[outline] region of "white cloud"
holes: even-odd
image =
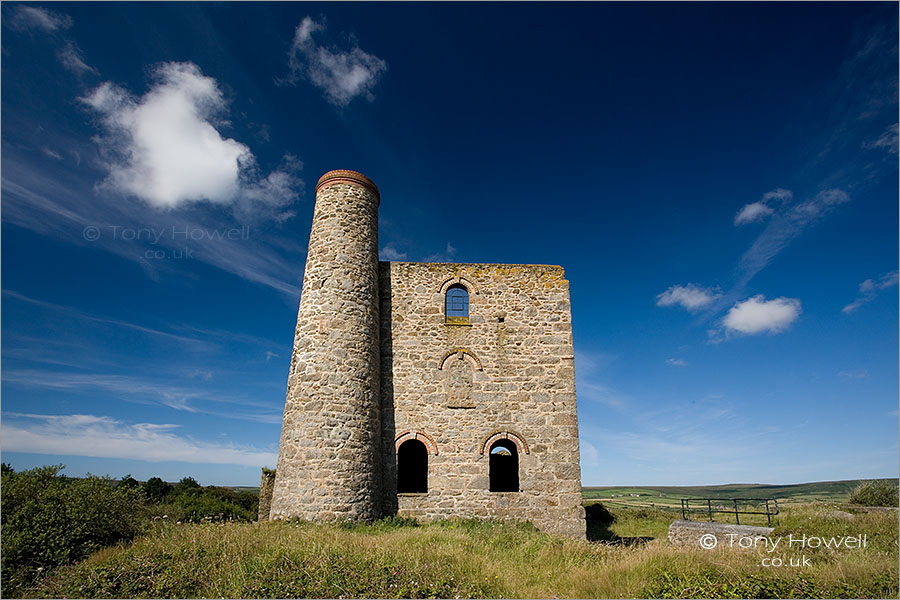
[[[315,32],[324,32],[325,26],[312,20],[308,15],[297,27],[289,54],[290,74],[286,82],[294,83],[300,78],[304,78],[323,91],[326,99],[332,104],[339,107],[347,106],[355,97],[362,96],[370,101],[374,99],[373,90],[379,78],[388,69],[385,61],[360,49],[351,37],[351,47],[347,52],[334,47],[326,47],[318,44],[313,38]]]
[[[687,366],[687,362],[682,358],[669,358],[664,362],[670,366],[683,367]]]
[[[57,56],[65,68],[77,74],[82,74],[89,73],[98,74],[97,70],[89,65],[85,62],[79,48],[73,42],[69,42],[58,52]]]
[[[72,24],[72,20],[69,16],[51,11],[40,7],[18,5],[15,9],[10,20],[13,27],[20,30],[39,30],[48,33],[69,28]]]
[[[863,147],[869,149],[880,148],[884,149],[891,154],[898,155],[898,123],[894,123],[887,128],[878,138],[873,141],[867,141],[863,143]]]
[[[775,213],[775,210],[770,205],[773,201],[782,204],[787,204],[793,199],[793,193],[789,190],[781,188],[777,188],[764,194],[761,200],[746,205],[735,215],[734,222],[735,226],[761,221]]]
[[[141,460],[153,462],[170,461],[197,463],[257,466],[276,463],[278,455],[257,448],[202,442],[179,436],[174,431],[178,425],[145,423],[127,424],[107,416],[81,415],[47,415],[8,413],[4,416],[2,450],[29,453]]]
[[[400,261],[405,260],[408,256],[406,252],[402,252],[396,249],[393,243],[390,243],[381,249],[380,254],[381,258],[388,261]]]
[[[740,225],[760,221],[774,213],[774,210],[762,202],[758,201],[744,206],[736,215],[734,219],[734,225]]]
[[[701,309],[707,306],[717,299],[720,295],[717,291],[700,287],[693,284],[685,285],[674,285],[670,287],[665,291],[657,296],[657,306],[665,307],[679,305],[689,311],[693,312]]]
[[[225,111],[226,102],[214,78],[204,76],[196,64],[168,62],[160,65],[154,71],[155,83],[143,97],[137,98],[109,82],[103,83],[82,101],[100,114],[107,135],[97,140],[107,161],[108,177],[104,184],[112,190],[141,199],[158,208],[173,208],[192,202],[235,203],[239,213],[270,212],[297,199],[301,184],[295,174],[301,165],[294,158],[286,157],[287,164],[265,177],[261,175],[249,147],[235,140],[223,138],[211,120]]]
[[[273,358],[278,358],[279,354],[276,353],[271,351],[266,351],[265,355],[266,359],[266,361],[268,361]]]
[[[767,203],[773,200],[777,201],[783,204],[790,202],[793,198],[793,191],[782,188],[777,188],[765,193],[763,196],[762,201]]]
[[[794,299],[782,297],[766,301],[763,295],[757,295],[734,305],[724,317],[722,323],[728,332],[736,332],[744,334],[756,334],[766,332],[774,334],[783,331],[797,319],[801,311],[801,303],[798,299]]]
[[[859,284],[859,295],[854,301],[843,308],[842,312],[847,313],[851,313],[855,311],[863,305],[873,300],[879,291],[898,285],[900,281],[900,272],[895,271],[884,274],[878,280],[868,279]]]

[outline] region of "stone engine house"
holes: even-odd
[[[578,537],[585,536],[585,519],[582,507],[572,332],[568,284],[561,266],[532,265],[378,262],[378,188],[367,176],[351,171],[329,171],[319,180],[293,349],[276,474],[263,475],[261,514],[271,507],[261,518],[300,518],[317,521],[371,519],[392,513],[424,520],[454,517],[489,517],[528,520],[544,531]]]

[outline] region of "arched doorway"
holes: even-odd
[[[489,475],[491,492],[519,492],[518,460],[518,453],[515,443],[507,439],[501,439],[493,443],[489,452]]]
[[[424,443],[418,440],[412,439],[404,442],[397,448],[397,462],[398,468],[397,489],[398,493],[427,493],[428,461],[428,452]]]

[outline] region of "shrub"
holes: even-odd
[[[63,465],[47,466],[16,473],[11,470],[2,472],[2,535],[3,539],[2,566],[2,596],[15,595],[42,571],[80,559],[97,550],[134,537],[141,529],[143,522],[141,497],[137,490],[114,486],[109,478],[90,476],[83,479],[66,478],[57,474]]]
[[[178,483],[173,486],[174,493],[178,495],[185,494],[189,494],[197,492],[202,488],[197,481],[192,477],[188,476],[181,479]]]
[[[140,488],[140,483],[129,474],[123,477],[118,483],[118,486],[125,488]]]
[[[258,494],[248,491],[237,491],[227,488],[215,486],[208,486],[203,489],[203,494],[212,496],[226,502],[232,503],[254,514],[258,514]]]
[[[900,496],[898,496],[898,483],[888,480],[875,480],[863,482],[850,492],[849,501],[852,504],[856,504],[866,506],[885,506],[896,507],[900,501]]]
[[[143,486],[143,492],[148,501],[158,503],[163,501],[169,493],[173,491],[173,486],[167,482],[158,477],[152,477],[145,482]]]
[[[256,514],[239,506],[234,503],[218,498],[211,494],[206,493],[182,494],[176,498],[175,504],[180,510],[180,519],[189,522],[218,521],[252,521],[256,519]]]

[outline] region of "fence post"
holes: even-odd
[[[713,519],[711,505],[711,499],[707,499],[708,506],[709,522],[713,522]]]
[[[740,525],[739,519],[739,515],[737,503],[737,499],[733,499],[735,518],[736,516],[736,525]]]

